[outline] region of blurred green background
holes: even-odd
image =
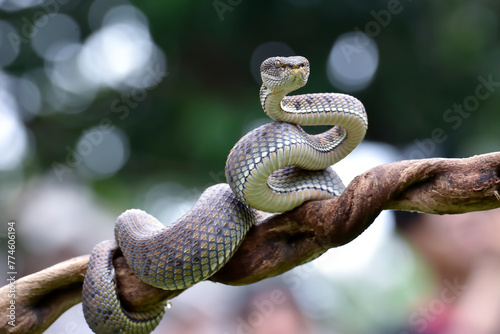
[[[205,187],[225,180],[223,172],[226,155],[240,137],[251,129],[270,120],[265,117],[258,100],[260,81],[258,70],[261,61],[269,56],[297,54],[307,57],[312,65],[309,84],[298,92],[342,92],[354,95],[364,103],[369,117],[367,140],[391,145],[397,149],[388,160],[437,156],[462,157],[498,150],[500,90],[500,2],[452,0],[440,1],[334,1],[320,0],[256,1],[234,0],[197,1],[53,0],[43,2],[28,0],[0,0],[0,217],[5,225],[10,218],[18,222],[19,273],[27,274],[72,256],[89,252],[94,244],[103,238],[111,238],[114,218],[128,207],[140,207],[165,220],[173,220],[189,208]]]

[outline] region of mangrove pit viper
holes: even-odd
[[[126,311],[118,300],[112,260],[119,247],[130,267],[145,283],[164,289],[184,289],[213,275],[230,259],[259,215],[258,211],[277,212],[291,210],[306,201],[332,198],[341,194],[344,188],[342,182],[330,166],[349,154],[364,138],[367,127],[367,117],[362,103],[355,98],[345,94],[327,93],[285,96],[289,93],[305,85],[309,75],[309,62],[305,57],[271,57],[262,63],[260,70],[263,83],[260,92],[260,101],[265,112],[276,121],[261,126],[245,135],[232,149],[227,159],[225,171],[228,184],[220,184],[207,188],[190,211],[167,228],[150,215],[140,210],[128,210],[118,217],[115,227],[115,241],[105,241],[96,246],[92,252],[83,287],[83,311],[88,324],[95,333],[149,333],[157,326],[165,311],[165,304],[152,305],[149,312],[139,313]],[[300,125],[332,125],[331,129],[321,134],[308,135]]]

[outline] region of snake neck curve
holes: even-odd
[[[290,122],[282,119],[286,113],[281,107],[281,102],[284,97],[290,92],[286,91],[273,92],[271,89],[264,85],[262,85],[260,91],[260,99],[261,105],[263,109],[268,116],[274,120],[281,121]]]
[[[349,95],[337,93],[321,93],[286,96],[291,90],[274,91],[262,84],[260,91],[260,99],[261,105],[267,115],[275,120],[294,124],[302,126],[317,125],[335,125],[345,129],[348,135],[347,142],[343,145],[354,149],[361,141],[365,136],[368,124],[367,116],[364,107],[359,100]]]
[[[226,178],[238,198],[254,208],[268,212],[281,212],[290,210],[308,200],[333,198],[341,193],[344,187],[341,181],[329,166],[339,161],[351,152],[364,138],[367,127],[367,118],[365,110],[361,102],[355,98],[346,94],[326,93],[285,96],[294,89],[275,89],[262,85],[260,92],[260,102],[266,114],[276,121],[253,130],[240,139],[231,151],[226,162]],[[333,127],[322,133],[311,136],[301,129],[301,125],[329,125]]]

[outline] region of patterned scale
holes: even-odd
[[[145,312],[128,312],[121,305],[118,299],[116,288],[115,273],[113,265],[113,258],[119,249],[115,241],[107,240],[100,243],[93,249],[86,276],[84,281],[82,293],[84,315],[89,326],[95,333],[149,333],[156,327],[162,318],[165,312],[165,304],[163,303],[152,305],[150,310]]]
[[[317,135],[309,135],[297,125],[280,122],[272,122],[264,125],[248,133],[234,146],[229,155],[226,164],[226,178],[237,197],[246,202],[251,206],[267,212],[277,212],[288,211],[308,200],[315,199],[327,199],[340,195],[345,187],[334,171],[328,167],[335,162],[336,156],[332,152],[345,138],[344,133],[337,128],[333,128],[327,132]]]
[[[289,115],[294,114],[301,116],[309,114],[317,115],[314,117],[305,117],[302,121],[292,122],[290,123],[305,125],[335,125],[326,123],[332,122],[333,117],[328,113],[338,113],[337,119],[344,118],[350,115],[356,117],[361,117],[366,125],[367,121],[363,106],[359,100],[347,94],[335,93],[315,93],[313,94],[305,94],[294,96],[285,96],[281,101],[281,106],[284,112]]]
[[[236,199],[230,188],[224,183],[208,188],[200,197],[192,209],[171,226],[166,227],[152,216],[141,210],[129,210],[123,213],[117,220],[115,227],[115,237],[129,265],[138,276],[146,283],[156,287],[170,290],[186,288],[213,275],[227,260],[239,245],[248,230],[255,220],[255,213],[247,205]]]

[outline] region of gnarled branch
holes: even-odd
[[[253,283],[266,278],[278,275],[319,256],[330,248],[346,244],[362,233],[384,209],[408,210],[439,214],[487,210],[500,207],[500,152],[463,159],[430,159],[401,161],[376,167],[355,178],[340,197],[324,201],[311,201],[291,211],[264,218],[250,230],[234,257],[209,280],[231,285],[241,285]],[[63,262],[47,269],[20,279],[16,283],[16,327],[11,327],[5,322],[0,324],[3,333],[41,333],[69,307],[81,301],[81,286],[89,257],[85,256]],[[137,311],[145,308],[153,302],[174,297],[183,291],[165,291],[144,284],[134,275],[121,255],[114,260],[121,299],[127,309]],[[9,285],[0,288],[0,309],[6,310],[11,300],[8,296]]]

